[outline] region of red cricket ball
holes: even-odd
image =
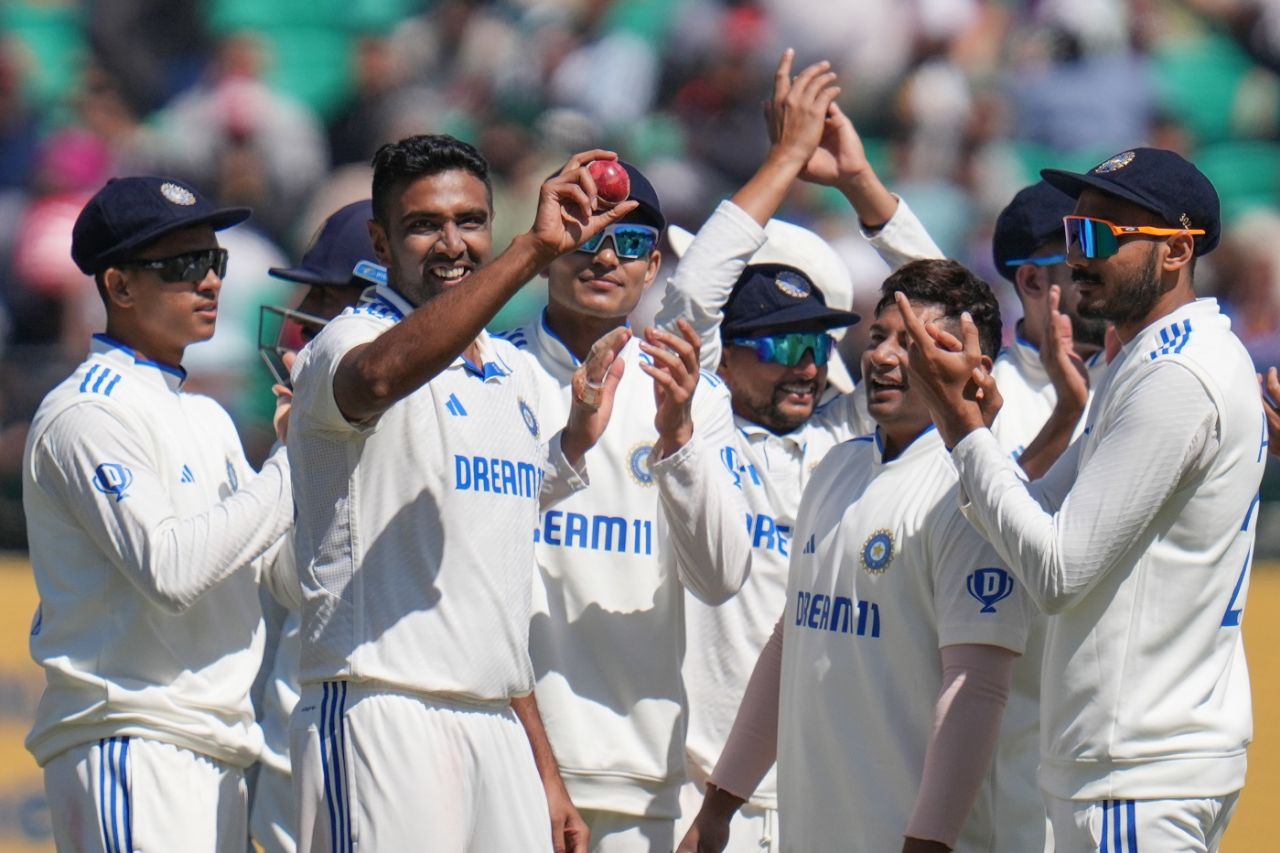
[[[627,199],[630,193],[630,181],[628,173],[618,161],[612,160],[594,160],[589,163],[587,168],[596,185],[597,196],[601,202],[611,206],[619,203]]]

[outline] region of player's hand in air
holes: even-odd
[[[823,61],[810,65],[793,78],[791,74],[795,50],[786,49],[776,69],[773,96],[764,104],[766,123],[772,145],[770,155],[796,161],[802,177],[812,167],[819,145],[827,134],[828,117],[840,90],[829,62]]]
[[[598,204],[596,185],[587,167],[588,163],[597,159],[616,160],[616,153],[606,150],[596,149],[574,154],[558,174],[544,182],[541,188],[535,220],[529,233],[551,259],[570,252],[610,224],[623,218],[637,207],[638,203],[629,199],[608,208]]]
[[[1263,408],[1266,419],[1269,452],[1273,455],[1280,456],[1280,374],[1274,366],[1268,369],[1266,375],[1258,374],[1258,378],[1263,398]]]
[[[655,460],[666,458],[689,442],[693,435],[692,400],[700,377],[700,339],[691,325],[685,319],[677,319],[679,335],[654,327],[646,328],[640,349],[653,359],[653,364],[641,363],[640,368],[653,379],[656,409],[655,422],[659,440],[654,449]]]
[[[1070,317],[1060,312],[1061,290],[1056,284],[1050,288],[1048,299],[1048,311],[1039,355],[1057,395],[1057,406],[1067,411],[1074,411],[1077,419],[1084,411],[1088,402],[1089,388],[1089,376],[1087,367],[1075,350]]]
[[[280,444],[287,443],[288,424],[292,400],[292,390],[286,386],[281,384],[274,384],[271,389],[276,399],[275,410],[273,416],[273,426]],[[282,361],[287,372],[291,373],[293,365],[296,360],[296,353],[288,351],[282,354]]]
[[[924,324],[915,313],[907,296],[899,291],[896,299],[910,337],[908,366],[914,387],[920,390],[933,416],[934,422],[947,447],[953,447],[969,433],[986,426],[986,413],[979,398],[979,389],[987,386],[986,377],[988,373],[980,347],[977,327],[967,312],[961,316],[961,339],[951,335],[934,323]]]
[[[631,337],[630,329],[618,326],[593,344],[586,358],[576,369],[571,381],[572,390],[570,412],[561,440],[562,452],[571,464],[576,465],[590,448],[594,446],[602,435],[610,419],[615,394],[626,364],[618,356]]]

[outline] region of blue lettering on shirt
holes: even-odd
[[[765,514],[747,515],[748,532],[752,539],[753,547],[759,549],[767,551],[775,551],[784,557],[789,557],[789,546],[792,529],[789,525],[781,524],[775,519]]]
[[[652,519],[628,518],[619,516],[587,514],[548,509],[543,515],[538,528],[534,532],[534,541],[550,546],[642,555],[651,555],[653,551],[653,523]]]
[[[461,492],[469,491],[511,496],[536,500],[540,495],[544,473],[540,467],[531,463],[491,457],[455,455],[455,490]]]
[[[879,638],[881,634],[880,613],[877,603],[865,601],[855,601],[845,596],[833,596],[822,593],[798,591],[794,621],[795,626],[807,629],[875,638]]]
[[[127,491],[132,484],[133,476],[131,469],[119,463],[104,463],[96,466],[92,480],[94,487],[105,494],[113,495],[118,503],[128,496]]]

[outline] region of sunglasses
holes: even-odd
[[[659,236],[658,229],[651,226],[631,223],[616,223],[610,225],[578,247],[577,251],[594,254],[599,250],[606,236],[612,238],[615,252],[619,258],[631,260],[646,257],[655,249]]]
[[[1005,262],[1005,267],[1017,267],[1028,264],[1038,267],[1046,267],[1064,263],[1067,258],[1066,254],[1057,254],[1038,258],[1028,258],[1012,259]]]
[[[797,332],[752,338],[734,339],[730,341],[731,345],[745,347],[753,349],[760,361],[791,367],[798,365],[803,359],[805,352],[812,352],[815,366],[823,366],[828,362],[834,341],[832,337],[824,332]]]
[[[155,270],[162,281],[170,283],[183,282],[201,282],[212,269],[220,279],[225,276],[228,254],[227,249],[217,248],[190,252],[159,259],[137,259],[126,261],[123,265],[137,268]]]
[[[1082,216],[1070,215],[1063,218],[1068,248],[1078,245],[1085,258],[1094,259],[1110,257],[1119,251],[1119,238],[1138,235],[1159,236],[1170,236],[1182,233],[1193,235],[1205,235],[1204,229],[1152,227],[1148,226],[1122,226],[1106,220]]]

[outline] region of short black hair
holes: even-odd
[[[925,259],[910,262],[892,273],[884,282],[881,289],[882,295],[875,309],[877,317],[885,307],[895,304],[895,294],[902,291],[911,302],[939,306],[946,318],[958,320],[963,312],[969,312],[978,330],[981,352],[994,359],[1001,346],[1002,336],[1002,324],[998,302],[988,283],[956,261],[947,259]]]
[[[405,182],[451,170],[463,170],[471,173],[484,183],[489,204],[492,208],[492,191],[487,160],[474,146],[447,134],[424,134],[407,137],[396,142],[382,145],[373,156],[372,204],[375,218],[385,226],[389,224],[388,210],[393,192]]]

